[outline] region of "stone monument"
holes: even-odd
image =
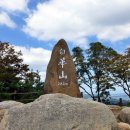
[[[80,92],[77,81],[76,72],[75,66],[72,59],[70,55],[69,49],[65,40],[61,39],[55,46],[52,52],[51,58],[47,68],[46,77],[44,88],[44,94],[55,93],[62,93],[66,94],[70,96],[76,97],[80,97]]]

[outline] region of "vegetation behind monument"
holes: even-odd
[[[79,47],[75,47],[73,50],[73,54],[72,54],[74,62],[76,67],[78,82],[80,87],[94,100],[98,99],[99,103],[101,101],[105,101],[105,100],[110,94],[110,90],[115,90],[119,88],[117,87],[122,87],[126,95],[130,97],[130,48],[128,48],[126,52],[123,54],[118,54],[114,49],[110,48],[107,47],[98,42],[94,42],[96,43],[91,43],[89,49],[84,50]],[[29,66],[28,65],[23,63],[23,59],[21,58],[22,54],[21,52],[16,52],[12,45],[8,43],[2,42],[0,42],[0,101],[12,99],[24,102],[28,102],[31,101],[36,98],[43,93],[43,88],[44,84],[41,80],[38,72],[34,72],[29,70]]]

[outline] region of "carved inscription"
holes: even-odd
[[[65,56],[64,58],[65,53],[65,49],[61,48],[59,52],[59,53],[62,57],[59,62],[58,65],[61,66],[62,69],[58,77],[59,78],[58,85],[63,86],[68,85],[67,81],[66,83],[67,77],[67,76],[64,71],[64,65],[67,64],[66,61]]]

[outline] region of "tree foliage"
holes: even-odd
[[[91,43],[89,49],[88,49],[84,51],[79,47],[74,48],[73,51],[73,56],[77,72],[79,84],[81,88],[83,88],[87,94],[93,98],[93,100],[95,100],[97,96],[99,102],[101,102],[101,96],[103,100],[104,99],[109,95],[109,90],[112,89],[114,90],[115,89],[113,86],[112,80],[107,68],[111,62],[110,61],[116,57],[117,56],[118,56],[117,52],[111,48],[109,48],[103,45],[99,42],[94,42],[96,43]],[[86,86],[88,89],[89,87],[89,91],[84,87],[82,86]]]
[[[118,86],[118,87],[122,87],[124,91],[127,95],[128,96],[130,97],[130,48],[128,48],[125,53],[126,54],[121,55],[114,59],[113,60],[111,66],[109,66],[109,71],[111,72],[113,79],[114,84]]]
[[[22,100],[23,99],[31,97],[29,95],[23,96],[18,96],[17,93],[24,93],[31,92],[42,91],[43,87],[43,81],[42,83],[38,72],[34,72],[29,70],[29,66],[28,65],[23,63],[22,55],[21,51],[17,52],[18,51],[15,51],[14,47],[8,43],[4,42],[0,42],[0,89],[1,97],[0,95],[1,100],[8,99]],[[16,95],[15,96],[8,93],[16,93]],[[36,96],[32,95],[31,95],[32,98]]]

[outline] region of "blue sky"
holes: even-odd
[[[43,80],[44,80],[46,72],[46,68],[50,58],[51,52],[53,47],[59,39],[64,38],[67,42],[71,51],[74,46],[79,46],[83,48],[87,48],[89,43],[98,41],[103,43],[105,45],[113,48],[120,53],[124,52],[126,48],[130,47],[130,0],[111,0],[107,1],[103,0],[0,0],[0,41],[5,41],[10,43],[14,45],[17,50],[21,50],[23,54],[23,58],[25,63],[30,65],[30,68],[34,70],[39,70]]]

